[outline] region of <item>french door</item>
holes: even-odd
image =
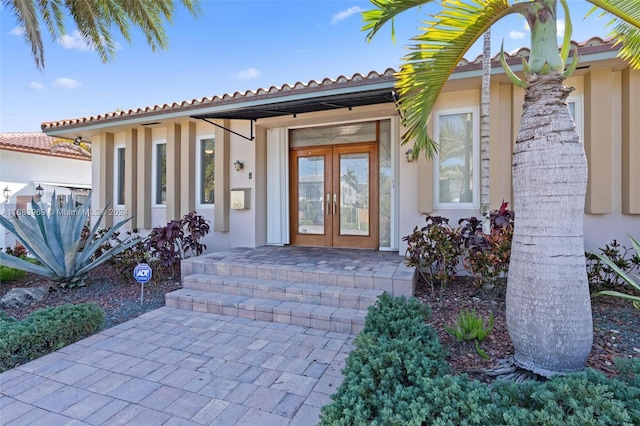
[[[378,248],[378,157],[377,144],[356,144],[298,148],[291,150],[291,243],[295,245],[348,247],[357,248]]]

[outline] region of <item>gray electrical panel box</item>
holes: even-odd
[[[230,199],[231,205],[231,209],[238,210],[244,210],[250,208],[250,196],[251,188],[237,188],[235,189],[231,189],[231,194]]]

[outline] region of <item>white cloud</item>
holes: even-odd
[[[562,37],[564,36],[565,28],[565,20],[563,19],[557,19],[557,37]]]
[[[17,35],[19,36],[24,34],[25,32],[25,31],[24,27],[15,27],[9,31],[9,34],[12,35]]]
[[[70,78],[62,77],[64,78],[59,78],[55,80],[52,84],[55,88],[71,89],[79,87],[82,84],[78,81]]]
[[[246,80],[253,79],[259,77],[261,75],[260,71],[255,68],[249,68],[244,70],[243,70],[233,76],[233,78],[240,80]]]
[[[88,51],[93,50],[93,46],[86,40],[82,36],[78,31],[74,31],[73,35],[66,34],[61,37],[58,42],[63,48],[67,49],[71,49],[83,51]]]
[[[32,90],[40,90],[44,89],[44,85],[38,82],[33,81],[29,84],[29,88]]]
[[[509,33],[509,37],[512,39],[522,39],[527,35],[525,34],[527,33],[518,31],[512,30]]]
[[[354,14],[356,14],[364,11],[361,7],[357,6],[354,6],[339,12],[332,17],[331,24],[333,24],[334,25],[343,20]]]

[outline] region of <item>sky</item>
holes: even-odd
[[[420,33],[421,20],[436,10],[434,5],[406,12],[395,22],[396,42],[392,41],[390,27],[383,28],[371,42],[366,42],[361,12],[372,8],[370,2],[361,0],[201,0],[202,12],[197,19],[179,7],[176,11],[173,24],[166,25],[170,49],[153,53],[141,33],[134,31],[131,45],[116,35],[119,44],[115,60],[104,65],[96,52],[91,50],[70,24],[67,28],[67,34],[59,40],[52,40],[44,26],[45,70],[39,72],[12,13],[0,5],[0,132],[38,132],[42,122],[84,117],[156,105],[288,84],[348,76],[399,67],[411,37]],[[498,54],[502,40],[508,53],[529,45],[530,33],[523,18],[510,16],[492,26],[492,56]],[[610,31],[604,26],[608,20],[595,13],[583,20],[591,5],[584,0],[568,0],[572,14],[574,41],[584,41],[594,36],[605,37]],[[478,42],[465,56],[472,60],[482,53]],[[563,31],[563,19],[558,30]]]

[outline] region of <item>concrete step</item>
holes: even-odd
[[[193,274],[183,278],[183,289],[190,289],[221,294],[275,300],[353,309],[366,309],[375,303],[379,295],[383,294],[383,290],[378,290],[327,285],[303,283],[287,281],[280,281],[242,277],[199,274]]]
[[[367,309],[355,309],[309,303],[302,303],[294,301],[279,300],[242,295],[227,294],[185,288],[166,294],[166,306],[182,309],[236,316],[244,318],[290,324],[343,333],[358,333],[362,330],[367,312]]]
[[[394,265],[384,266],[374,270],[363,270],[335,269],[310,266],[306,269],[299,265],[259,264],[236,264],[230,261],[210,259],[210,255],[184,260],[181,265],[181,275],[183,279],[191,275],[211,275],[221,277],[241,277],[272,281],[314,284],[385,291],[395,296],[412,296],[414,292],[413,279],[413,269],[402,265]]]

